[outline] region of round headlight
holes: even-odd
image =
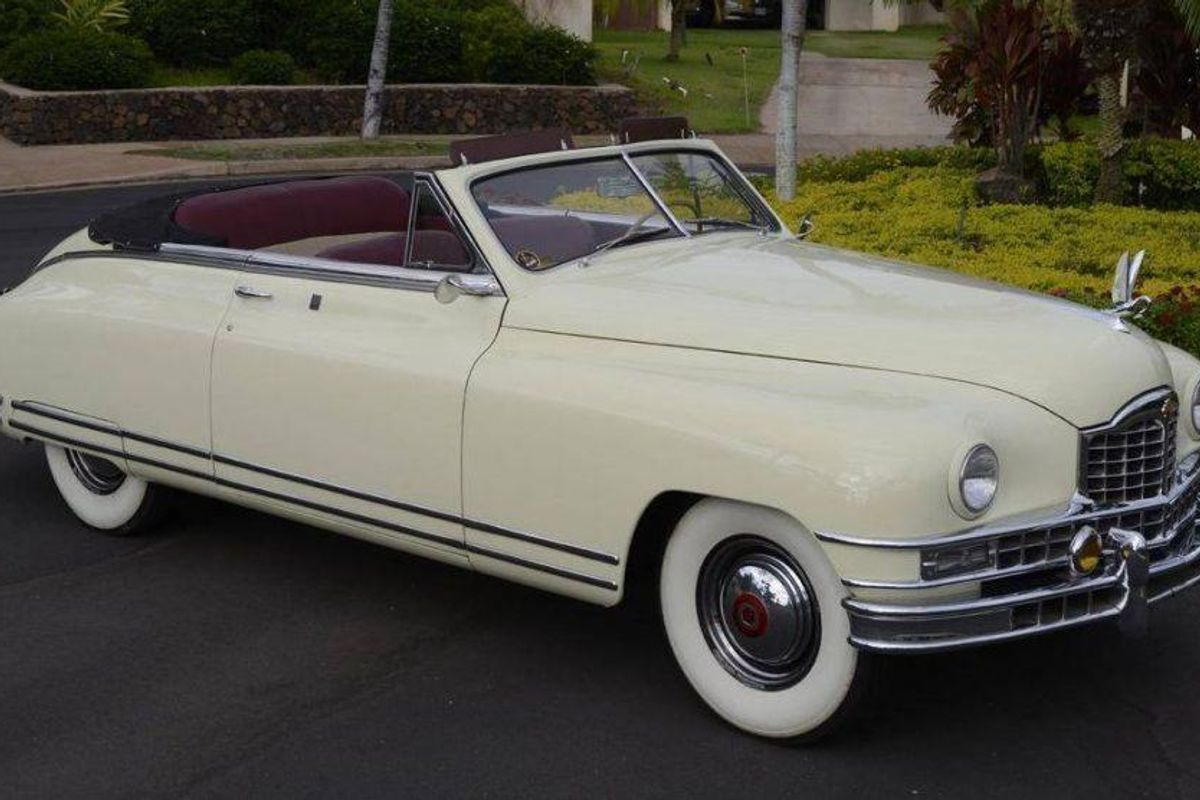
[[[993,449],[984,444],[977,444],[967,453],[959,474],[959,491],[965,508],[974,515],[983,512],[990,506],[997,492],[999,473],[999,460]]]

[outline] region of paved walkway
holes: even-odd
[[[925,101],[934,76],[925,61],[879,59],[843,59],[805,56],[801,63],[797,135],[801,153],[849,153],[876,147],[936,146],[946,143],[952,124],[949,118],[938,116],[929,111]],[[764,133],[772,134],[778,130],[778,96],[774,93],[759,115]]]

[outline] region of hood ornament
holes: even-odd
[[[1117,264],[1111,296],[1113,307],[1108,311],[1119,319],[1138,318],[1150,307],[1152,301],[1150,297],[1136,294],[1136,284],[1146,256],[1146,250],[1141,250],[1130,261],[1130,255],[1127,251],[1122,255]]]

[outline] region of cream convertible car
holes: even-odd
[[[1196,523],[1200,363],[1124,322],[1129,307],[1105,313],[959,276],[798,241],[715,145],[692,138],[540,152],[523,142],[478,142],[458,152],[458,166],[400,177],[303,180],[166,198],[104,216],[54,249],[27,280],[0,299],[0,360],[0,430],[43,446],[66,504],[92,528],[129,533],[152,521],[164,487],[206,494],[597,604],[613,606],[653,564],[668,641],[691,685],[716,712],[737,727],[768,737],[813,736],[840,720],[859,687],[866,653],[913,653],[995,642],[1114,617],[1138,628],[1150,603],[1194,583],[1200,574]]]

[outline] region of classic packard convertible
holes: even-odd
[[[637,589],[656,591],[668,642],[692,687],[726,721],[763,737],[812,738],[842,721],[860,691],[870,654],[938,651],[1023,637],[1108,619],[1138,632],[1151,604],[1200,580],[1200,540],[1195,531],[1200,453],[1200,362],[1134,327],[1136,264],[1122,262],[1111,313],[944,272],[814,245],[793,233],[714,144],[694,137],[664,138],[653,124],[629,126],[614,145],[576,150],[565,132],[472,140],[453,147],[453,165],[423,174],[295,180],[171,196],[104,215],[56,247],[0,304],[0,432],[42,446],[64,501],[87,526],[123,535],[157,522],[168,490],[193,491],[607,607]]]

